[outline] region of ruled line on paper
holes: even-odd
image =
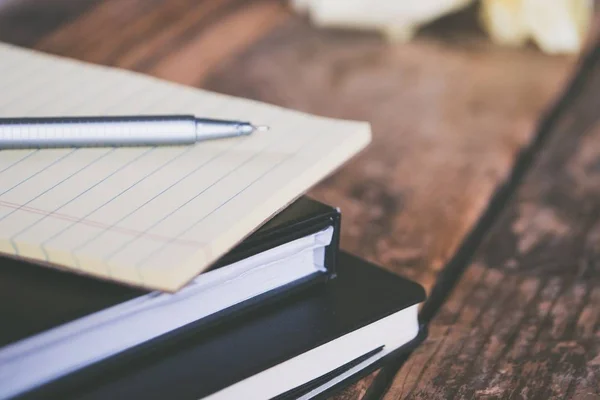
[[[72,172],[71,174],[57,182],[53,182],[49,188],[44,190],[37,194],[21,206],[21,207],[25,207],[32,202],[38,199],[44,195],[48,193],[76,175],[93,165],[97,162],[111,154],[115,149],[110,149],[86,165],[76,171]],[[8,217],[13,213],[19,210],[21,208],[18,208],[0,217],[0,221]]]
[[[86,76],[83,74],[74,79],[82,79],[62,85],[58,84],[61,89],[57,92],[46,91],[47,96],[40,98],[41,102],[37,103],[33,103],[33,107],[29,107],[31,103],[26,104],[28,107],[18,112],[18,114],[8,106],[0,108],[0,113],[4,115],[17,116],[45,116],[60,115],[66,112],[73,114],[68,110],[79,110],[92,103],[90,99],[96,99],[104,95],[109,94],[115,90],[114,86],[110,86],[94,84],[86,85],[83,87],[77,83],[86,83]],[[57,98],[63,98],[63,100],[57,102]]]
[[[300,155],[304,149],[308,150],[311,144],[314,145],[315,141],[314,142],[315,137],[313,136],[304,141],[303,143],[286,157],[281,160],[258,176],[236,193],[210,212],[173,237],[176,239],[180,238],[190,232],[213,214],[218,211],[232,201],[259,182],[268,175],[273,172],[278,170],[282,165]],[[163,244],[161,247],[155,250],[136,263],[137,268],[148,261],[161,255],[161,251],[169,250],[168,244]],[[208,247],[203,249],[204,253],[208,255],[212,252],[212,248]]]
[[[0,152],[0,246],[10,253],[9,241],[15,241],[13,253],[54,263],[89,274],[154,289],[173,291],[210,266],[208,262],[249,233],[267,218],[306,190],[320,176],[336,168],[368,141],[369,129],[363,124],[311,116],[275,106],[203,91],[116,69],[86,64],[0,44],[0,88],[5,88],[0,103],[0,115],[119,115],[160,113],[192,114],[202,117],[256,121],[271,126],[271,131],[242,138],[204,142],[195,146],[140,149],[119,148],[105,152],[84,149],[48,152],[44,150]]]
[[[37,63],[28,64],[24,67],[16,62],[14,63],[18,65],[9,64],[8,70],[15,73],[11,75],[6,73],[5,71],[2,72],[3,78],[2,84],[0,85],[0,89],[3,93],[7,93],[7,88],[19,87],[22,82],[20,78],[30,76],[32,72],[43,69],[44,67],[44,63],[38,61]],[[12,68],[16,66],[20,68]]]
[[[0,174],[1,174],[13,167],[26,160],[26,159],[34,154],[40,150],[35,150],[29,151],[26,155],[14,162],[10,164],[1,170],[0,169]],[[2,152],[0,149],[0,159],[2,155]]]
[[[192,202],[197,200],[209,190],[220,183],[229,176],[237,172],[255,159],[259,157],[273,144],[281,141],[281,138],[274,137],[280,141],[268,142],[259,149],[253,151],[250,158],[245,161],[237,164],[231,169],[227,171],[202,190],[190,197],[184,202],[166,212],[159,218],[145,228],[144,233],[146,233],[153,229],[158,227],[162,223],[166,221]],[[105,261],[109,259],[121,250],[127,249],[130,244],[136,240],[144,238],[144,234],[140,234],[137,238],[124,243],[108,253],[108,258],[103,258]],[[238,148],[243,151],[245,141],[249,140],[249,136],[241,139],[238,142],[224,150],[224,155],[225,155]],[[195,172],[201,172],[200,168]],[[80,246],[77,250],[81,250]],[[97,239],[98,235],[94,238]]]
[[[100,209],[113,201],[118,197],[125,194],[143,181],[149,178],[160,171],[168,165],[185,155],[196,147],[187,147],[178,155],[172,158],[166,163],[155,169],[122,192],[86,215],[84,218],[88,217]],[[240,146],[248,137],[244,137],[237,140],[239,142],[234,142],[230,147],[225,148],[222,152],[218,153],[207,161],[212,161],[220,156],[225,154],[230,150]],[[86,241],[76,246],[72,251],[77,251],[86,245],[92,242],[100,236],[102,232],[97,233]],[[76,227],[74,223],[57,234],[45,240],[42,244],[47,245],[50,240],[53,240],[60,235],[64,234],[67,230]],[[128,216],[139,210],[138,206],[125,216]],[[167,215],[157,222],[160,222],[168,217]],[[196,167],[193,172],[199,170]],[[123,217],[116,222],[122,221]],[[144,204],[148,204],[147,200]]]
[[[139,211],[143,207],[177,184],[181,183],[186,178],[193,174],[198,172],[213,160],[226,153],[226,152],[231,149],[227,148],[222,152],[215,156],[188,173],[164,190],[144,203],[139,207],[133,210],[124,217],[121,218],[117,223],[121,222],[126,218]],[[224,178],[229,175],[229,173],[222,176],[216,181],[179,206],[157,220],[148,228],[141,232],[136,238],[145,237],[149,234],[149,230],[156,226],[166,219],[171,215],[179,210],[193,200],[218,183]],[[105,261],[109,259],[115,254],[127,246],[130,242],[124,242],[121,246],[104,257]],[[234,147],[244,144],[244,140],[243,139],[231,146]],[[230,171],[230,173],[234,172],[245,164],[245,163],[239,165],[234,169]],[[80,248],[84,246],[79,246]]]
[[[52,81],[50,86],[43,88],[43,79],[46,79],[46,75],[43,72],[36,75],[34,79],[29,79],[25,80],[25,84],[24,86],[26,90],[23,90],[23,80],[17,78],[13,80],[13,84],[8,86],[9,90],[6,89],[6,87],[2,88],[2,92],[6,95],[13,94],[14,88],[11,92],[10,89],[15,87],[18,89],[16,95],[11,96],[7,96],[8,101],[0,102],[0,110],[4,109],[17,103],[23,104],[36,98],[36,93],[49,93],[52,89],[54,85],[59,85],[59,81]],[[72,65],[65,71],[61,71],[61,74],[68,75],[67,73],[75,69]],[[40,65],[40,69],[43,69],[44,65]],[[28,78],[32,75],[26,74]]]
[[[160,234],[148,233],[125,227],[113,226],[97,221],[84,219],[84,221],[76,217],[65,214],[56,213],[46,210],[29,207],[21,204],[12,204],[12,203],[0,200],[0,207],[4,207],[12,209],[16,212],[25,212],[40,215],[46,217],[54,218],[67,221],[74,221],[77,223],[100,229],[107,230],[133,236],[137,236],[143,233],[146,238],[164,242],[172,240],[173,237],[158,235]],[[178,240],[178,243],[185,245],[196,246],[205,244],[204,242],[194,241],[185,239],[187,240]],[[19,235],[15,235],[10,239],[15,239]]]
[[[91,86],[92,90],[90,92],[90,84],[83,89],[71,83],[68,85],[62,85],[62,91],[49,96],[41,103],[34,104],[34,107],[28,107],[32,104],[27,103],[27,108],[17,113],[22,116],[28,116],[35,115],[39,116],[46,115],[60,114],[68,111],[69,109],[78,108],[90,102],[90,98],[94,98],[110,91],[115,88],[101,85],[95,85]],[[55,98],[69,94],[76,89],[75,96],[69,96],[68,101],[64,100],[57,102]],[[0,114],[4,115],[17,116],[13,113],[7,112],[7,107],[0,108]],[[48,113],[56,104],[60,104],[59,108],[53,112]],[[73,99],[77,102],[72,103]]]
[[[109,111],[109,108],[103,109],[101,113],[105,113]],[[39,151],[40,150],[34,150],[31,154],[30,152],[29,156],[33,155],[33,152],[37,151]],[[127,99],[123,99],[120,103],[127,101]],[[5,193],[1,193],[0,196],[1,196]],[[19,162],[21,161],[25,161],[23,160],[19,160]],[[78,149],[73,150],[75,151]],[[56,160],[59,161],[61,160]],[[17,164],[16,162],[15,164]],[[46,168],[48,168],[47,166]]]
[[[194,222],[192,225],[185,229],[172,239],[173,241],[178,240],[181,236],[185,234],[195,227],[211,215],[216,212],[235,198],[242,193],[252,185],[279,166],[298,153],[295,153],[283,159],[274,165],[265,172],[260,175],[255,179],[249,183],[234,195],[228,198],[221,204],[216,208],[212,210],[207,214],[200,219]],[[137,267],[141,266],[145,261],[159,253],[167,245],[171,244],[173,242],[169,242],[157,249],[141,260],[136,264]]]
[[[166,164],[164,164],[144,175],[139,179],[125,189],[118,193],[113,196],[108,200],[88,213],[83,217],[78,219],[76,223],[87,218],[102,208],[118,199],[132,189],[141,182],[148,178],[161,169],[166,165],[171,163],[175,161],[186,153],[191,150],[191,147],[184,150],[179,154],[175,157],[168,160]],[[52,240],[56,239],[57,237],[65,232],[69,229],[75,225],[70,225],[70,226],[61,231],[57,234],[50,237],[44,240],[43,243],[45,244]]]
[[[185,202],[166,214],[156,221],[148,228],[141,233],[136,239],[140,237],[144,236],[153,228],[187,205],[194,200],[219,183],[225,178],[236,172],[261,154],[264,149],[258,153],[254,155],[242,163],[237,165],[232,169],[225,174],[220,176],[219,178],[201,191],[196,194]],[[120,247],[116,250],[107,255],[104,259],[108,260],[112,257],[117,253],[125,248],[131,242],[126,242]]]
[[[107,179],[114,175],[121,170],[153,150],[155,148],[150,148],[143,153],[129,161],[129,162],[117,170],[107,176],[103,178],[95,184],[88,188],[83,191],[73,198],[72,198],[66,203],[62,205],[53,211],[53,213],[57,211],[61,208],[82,196],[90,190],[103,182]],[[28,229],[32,227],[43,220],[45,217],[27,226],[23,229],[15,234],[11,238],[13,239],[20,234],[25,232]],[[28,155],[19,161],[19,162],[23,161],[33,154],[40,150],[34,150]],[[17,164],[18,162],[14,164],[13,165]]]
[[[138,211],[143,207],[177,184],[181,182],[192,174],[197,172],[207,164],[225,154],[231,148],[241,144],[244,140],[238,142],[234,142],[230,148],[227,148],[215,155],[204,163],[185,174],[170,185],[152,197],[144,201],[144,203],[133,209],[128,213],[109,226],[115,226],[134,213]],[[182,153],[171,159],[167,163],[162,165],[151,173],[138,181],[135,184],[128,188],[128,190],[132,188],[139,183],[157,173],[170,164],[194,149],[194,147],[187,147]],[[100,236],[102,232],[100,233],[74,248],[75,251],[80,249]],[[167,214],[164,218],[168,218]]]
[[[124,169],[142,157],[152,152],[157,147],[153,147],[145,151],[145,152],[134,158],[116,171],[103,178],[93,185],[80,193],[76,196],[53,211],[54,213],[60,209],[76,200],[87,193],[92,189]],[[43,220],[47,215],[41,219],[26,227],[12,236],[12,239],[19,235],[24,233]],[[156,103],[152,102],[150,105],[146,105],[140,112],[149,112]],[[45,244],[56,236],[56,235],[44,240],[41,244],[43,249]],[[182,149],[182,154],[192,149],[188,148]],[[92,211],[89,215],[85,216],[81,221],[85,221],[85,218],[97,210],[97,209]],[[124,98],[118,103],[122,103],[128,100],[128,98]],[[162,97],[156,99],[156,102],[162,101]],[[118,104],[113,106],[118,108]],[[170,162],[175,160],[173,158]],[[106,111],[102,111],[103,114]]]
[[[217,207],[210,211],[201,218],[197,220],[174,236],[175,241],[197,226],[210,216],[219,210],[263,177],[290,158],[297,155],[299,150],[314,139],[313,133],[309,138],[304,140],[299,147],[289,155],[268,168],[267,170],[251,181],[234,195],[221,202]],[[170,244],[168,242],[141,259],[135,264],[137,268],[141,267],[147,260],[158,254]],[[300,130],[297,130],[293,133],[300,134]],[[280,141],[285,139],[281,138]]]
[[[48,165],[44,166],[43,168],[38,170],[34,173],[11,187],[0,193],[0,197],[8,193],[12,190],[18,187],[43,172],[48,168],[54,165],[73,154],[75,150],[70,150],[65,154],[57,159],[53,161]]]
[[[4,103],[0,103],[0,112],[2,115],[19,116],[25,116],[32,112],[43,109],[51,102],[56,102],[59,97],[78,87],[78,83],[86,82],[84,74],[80,74],[67,84],[61,84],[61,80],[57,79],[50,82],[44,81],[38,82],[34,81],[31,85],[30,90],[23,93],[23,88],[18,86],[15,89],[3,90],[4,95],[10,100]],[[20,97],[15,97],[11,96],[14,90],[21,92]],[[25,108],[19,111],[19,115],[15,115],[14,108]],[[41,86],[45,89],[38,94],[33,94],[39,91]],[[27,99],[27,102],[22,101],[22,99]],[[44,74],[41,74],[41,77],[45,78]]]
[[[153,150],[155,148],[150,148],[136,157],[126,163],[110,174],[104,177],[97,182],[91,186],[85,189],[74,197],[70,199],[65,203],[51,211],[49,211],[45,214],[43,218],[37,220],[32,224],[27,226],[23,229],[12,236],[15,238],[25,232],[44,220],[47,216],[66,215],[64,214],[58,213],[58,210],[70,204],[96,187],[104,182],[108,179],[121,171],[129,165]],[[78,217],[68,217],[74,220],[78,220]],[[28,207],[30,209],[34,208]],[[84,219],[83,221],[88,221]]]

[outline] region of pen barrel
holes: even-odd
[[[21,148],[83,147],[116,146],[171,145],[191,144],[196,141],[196,119],[192,116],[154,116],[150,117],[116,117],[107,122],[105,118],[83,117],[61,118],[0,119],[0,149]]]

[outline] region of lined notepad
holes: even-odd
[[[367,145],[371,136],[368,123],[321,118],[274,106],[186,87],[128,71],[94,65],[0,44],[0,117],[183,114],[194,114],[201,117],[247,120],[271,126],[271,130],[246,137],[198,143],[194,146],[20,150],[0,150],[0,253],[37,261],[43,265],[65,268],[76,272],[156,290],[175,291],[201,272],[272,216]]]

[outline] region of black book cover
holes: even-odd
[[[348,254],[341,252],[338,261],[338,277],[324,285],[316,285],[266,306],[257,309],[204,331],[196,332],[190,330],[186,335],[175,338],[143,353],[135,353],[108,361],[93,370],[82,371],[44,388],[32,395],[85,399],[130,398],[161,399],[165,398],[196,399],[204,397],[337,338],[423,301],[426,294],[421,286]],[[423,332],[392,354],[396,356],[417,346],[423,339]],[[300,387],[282,398],[293,397],[312,387],[309,381],[306,387]]]
[[[0,331],[0,348],[14,342],[76,319],[149,293],[150,291],[131,287],[42,266],[6,257],[0,257],[0,318],[3,322]],[[307,197],[301,197],[279,213],[221,258],[211,269],[216,269],[285,243],[319,231],[329,226],[334,226],[333,238],[325,253],[327,273],[319,274],[297,284],[303,286],[331,278],[334,274],[335,259],[338,251],[340,220],[340,214],[338,210]],[[216,321],[230,313],[239,312],[294,289],[295,284],[290,284],[291,287],[284,287],[258,297],[245,303],[220,312],[206,319],[207,323]]]

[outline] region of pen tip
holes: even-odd
[[[256,126],[253,126],[254,130],[257,131],[266,131],[270,130],[270,127],[265,125],[260,125]]]

